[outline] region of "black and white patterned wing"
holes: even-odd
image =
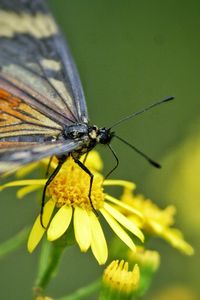
[[[19,98],[39,111],[59,123],[67,125],[76,122],[87,122],[88,116],[84,95],[79,76],[67,45],[46,5],[46,0],[0,0],[0,88],[5,89],[14,96]]]
[[[72,152],[76,147],[80,145],[80,142],[74,141],[66,141],[63,143],[59,142],[49,143],[48,142],[44,143],[24,142],[19,143],[19,142],[13,143],[15,142],[0,142],[0,175],[8,175],[14,172],[23,165],[38,160],[43,159],[44,157],[56,155],[66,154]]]

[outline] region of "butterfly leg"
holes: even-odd
[[[49,172],[52,160],[53,160],[53,156],[51,156],[48,163],[45,175],[45,179],[46,178],[49,176]]]
[[[77,162],[78,166],[90,176],[90,183],[88,197],[92,208],[96,215],[97,215],[97,213],[93,205],[91,197],[92,186],[93,184],[94,174],[92,173],[91,172],[81,161],[73,157],[73,158],[76,164]]]
[[[48,186],[53,180],[60,170],[62,166],[66,159],[66,157],[62,157],[60,158],[59,158],[57,167],[56,168],[50,176],[45,184],[43,191],[42,198],[41,208],[40,213],[40,220],[41,226],[45,229],[46,229],[43,223],[43,214],[44,210],[45,200],[46,191]]]
[[[110,150],[112,153],[114,157],[116,162],[114,166],[107,174],[104,178],[105,181],[117,168],[119,164],[119,160],[116,153],[110,144],[107,145]]]
[[[88,151],[85,155],[83,162],[84,166],[85,164],[89,153]]]

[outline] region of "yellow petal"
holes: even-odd
[[[131,190],[132,192],[136,187],[136,185],[132,182],[127,181],[123,180],[105,180],[103,184],[105,186],[120,186],[125,187]]]
[[[31,163],[26,165],[22,167],[18,170],[16,172],[16,176],[17,178],[24,177],[28,174],[30,173],[38,167],[38,166],[43,165],[46,167],[49,163],[50,158],[46,158],[41,160],[40,161]],[[55,169],[55,168],[57,165],[58,164],[54,162],[54,159],[51,163],[51,167]]]
[[[40,215],[39,215],[36,220],[31,230],[28,240],[27,248],[30,253],[34,250],[42,238],[45,232],[45,230],[42,226],[40,220]],[[50,200],[44,205],[43,222],[44,226],[47,227],[52,214],[55,206],[55,202],[51,200]]]
[[[90,152],[87,158],[86,162],[86,166],[90,169],[97,171],[101,171],[103,168],[103,163],[99,154],[97,151],[94,150]],[[85,154],[82,158],[82,162],[84,160],[85,156]]]
[[[142,232],[135,223],[131,221],[127,218],[121,213],[113,207],[107,203],[104,203],[104,207],[107,212],[111,215],[122,225],[130,231],[135,235],[143,242],[144,240],[144,236]]]
[[[147,221],[148,227],[152,228],[151,229],[151,233],[152,231],[153,233],[158,235],[162,234],[162,233],[165,229],[167,227],[165,227],[161,224],[154,220],[149,218],[149,220],[147,217]]]
[[[125,231],[113,217],[104,209],[100,209],[101,212],[105,219],[112,229],[118,236],[131,250],[136,251],[136,249],[135,245],[130,237]]]
[[[166,240],[174,247],[183,253],[187,255],[192,255],[194,254],[194,250],[191,245],[184,240],[182,233],[178,229],[172,228],[167,229],[167,227],[161,236]]]
[[[76,207],[74,211],[74,231],[76,240],[81,250],[81,251],[86,252],[90,246],[91,244],[91,234],[90,221],[89,216],[86,210],[82,209],[83,208]]]
[[[99,221],[95,214],[92,212],[90,212],[89,215],[90,219],[90,223],[92,236],[91,248],[94,255],[100,265],[104,264],[106,262],[108,255],[108,250],[107,245],[104,234]]]
[[[70,224],[72,217],[72,208],[71,206],[63,205],[58,211],[53,218],[47,231],[47,238],[49,241],[53,241],[57,239],[64,234]]]
[[[23,180],[13,181],[5,184],[1,186],[0,187],[0,191],[8,187],[23,186],[29,185],[33,185],[44,186],[47,180],[45,179],[38,179],[38,180],[31,179],[29,180]]]
[[[129,205],[124,202],[120,201],[117,199],[107,194],[105,195],[105,199],[115,204],[120,207],[121,207],[130,212],[134,214],[139,217],[139,218],[144,219],[144,217],[141,212],[136,209],[135,209]]]
[[[26,165],[22,167],[18,170],[16,172],[16,177],[23,177],[30,173],[31,172],[35,169],[37,168],[40,163],[39,161],[35,162],[34,162]]]
[[[21,188],[17,191],[17,197],[20,199],[27,195],[28,194],[41,188],[41,186],[39,185],[31,185],[33,186],[28,186]]]
[[[140,274],[140,270],[138,264],[135,264],[133,268],[132,274],[132,278],[133,282],[132,282],[135,288],[135,290],[138,286],[140,282],[141,277]]]

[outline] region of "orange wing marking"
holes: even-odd
[[[0,88],[0,137],[4,137],[14,135],[41,134],[52,135],[54,136],[59,134],[61,130],[58,125],[53,121],[39,112],[35,109],[22,101],[18,98],[15,97],[6,91]]]

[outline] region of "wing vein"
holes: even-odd
[[[66,116],[55,110],[51,107],[50,107],[44,103],[43,103],[37,98],[32,95],[27,91],[26,91],[10,80],[6,78],[5,77],[0,75],[0,79],[6,82],[11,85],[15,88],[22,92],[24,94],[31,98],[36,102],[43,106],[43,107],[48,109],[53,113],[59,115],[63,118],[73,123],[75,123],[66,117]],[[62,122],[57,119],[53,118],[53,116],[50,117],[55,121],[55,122],[60,124],[63,128],[63,122]]]
[[[39,60],[38,59],[37,63],[39,66],[41,70],[44,75],[43,78],[46,79],[46,80],[48,83],[60,98],[61,100],[69,111],[76,121],[78,121],[74,114],[65,100],[58,90],[51,82],[46,74],[45,70],[44,69]],[[68,119],[72,122],[73,122],[69,117]]]

